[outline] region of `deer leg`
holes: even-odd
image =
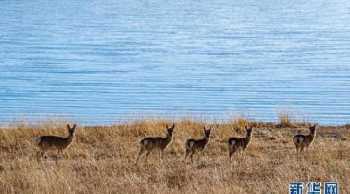
[[[58,149],[57,154],[57,160],[60,155],[63,159],[63,151],[64,150]]]
[[[192,151],[190,155],[191,163],[193,163],[193,158],[194,152]]]
[[[135,164],[137,164],[142,154],[144,153],[145,149],[142,147],[141,147],[136,160]]]
[[[294,145],[296,146],[296,150],[297,154],[299,152],[301,152],[301,146],[298,144]]]
[[[189,151],[190,150],[186,149],[184,160],[185,163],[187,158],[188,157]]]
[[[145,163],[147,163],[149,154],[150,154],[150,151],[147,151],[145,157]]]
[[[235,150],[230,150],[229,153],[229,161],[228,161],[230,165],[231,169],[235,168],[237,162],[237,158],[238,158],[236,153]]]
[[[246,160],[247,155],[245,153],[245,148],[243,148],[242,151],[243,160]]]
[[[47,159],[46,151],[41,151],[41,157],[44,157],[42,158]]]
[[[57,153],[58,152],[55,158],[54,157],[55,161],[55,164],[58,165],[59,155],[60,151],[58,149]]]
[[[229,150],[229,160],[232,161],[232,156],[234,152],[232,151],[234,150]]]
[[[238,151],[239,153],[239,162],[241,163],[243,159],[243,149],[240,148]]]
[[[65,158],[64,150],[62,150],[60,151],[62,158],[66,159]],[[66,156],[69,157],[69,154]]]
[[[235,150],[233,146],[229,145],[229,160],[232,161],[232,157],[235,151]]]
[[[300,146],[297,144],[295,144],[296,150],[296,155],[298,161],[300,158]]]
[[[41,161],[40,160],[43,156],[42,151],[38,151],[36,154],[37,161]]]
[[[159,157],[161,163],[163,160],[163,150],[159,150]]]

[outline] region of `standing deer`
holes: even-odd
[[[57,150],[57,154],[63,154],[63,152],[71,143],[73,141],[74,135],[76,128],[76,124],[72,125],[74,126],[72,127],[68,124],[67,123],[67,128],[69,133],[68,137],[48,136],[42,136],[33,138],[33,139],[39,148],[41,157],[43,157],[43,155],[46,159],[46,152],[49,150]]]
[[[299,152],[301,152],[305,149],[303,148],[308,148],[310,145],[314,140],[316,136],[316,134],[317,124],[315,124],[309,127],[310,133],[309,135],[303,135],[299,134],[294,136],[293,141],[296,147],[296,151]]]
[[[251,140],[252,137],[253,127],[247,127],[247,126],[245,127],[246,131],[246,137],[244,138],[237,138],[235,137],[229,138],[228,143],[229,157],[231,161],[231,159],[233,154],[239,150],[243,153],[249,144]]]
[[[186,161],[187,157],[190,156],[192,164],[193,162],[193,155],[198,152],[202,152],[208,143],[210,135],[211,129],[212,128],[207,129],[204,126],[204,137],[199,139],[187,139],[186,144],[185,142],[185,147],[186,151],[184,161]]]
[[[172,140],[172,136],[175,126],[175,124],[174,124],[170,127],[167,126],[169,125],[166,125],[167,133],[166,137],[149,137],[143,138],[140,142],[140,150],[137,157],[136,161],[136,165],[138,162],[140,157],[145,153],[146,153],[145,160],[146,161],[151,151],[158,150],[159,152],[159,158],[162,159],[164,150],[171,141]]]

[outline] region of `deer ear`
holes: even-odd
[[[176,128],[175,127],[175,123],[174,122],[171,128],[172,129]]]
[[[75,129],[77,126],[75,123],[72,128],[73,129]]]
[[[67,129],[71,129],[70,124],[68,124],[66,125]]]

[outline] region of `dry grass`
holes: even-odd
[[[297,159],[292,141],[293,136],[299,129],[307,133],[305,126],[299,127],[295,124],[290,128],[271,123],[250,122],[257,128],[253,134],[253,139],[243,158],[235,157],[233,162],[229,164],[226,141],[230,136],[244,136],[243,126],[248,122],[244,119],[237,119],[226,123],[210,123],[216,127],[208,146],[201,158],[193,164],[183,164],[184,144],[185,138],[202,136],[202,126],[209,123],[187,120],[177,121],[173,140],[166,150],[163,162],[160,161],[157,154],[152,154],[146,165],[142,160],[138,166],[134,165],[135,158],[138,151],[138,142],[143,137],[151,135],[164,135],[164,126],[170,121],[162,120],[143,120],[112,126],[78,127],[76,137],[73,143],[66,151],[64,157],[56,160],[55,153],[51,153],[48,159],[36,160],[36,153],[37,149],[31,141],[32,137],[44,134],[66,135],[65,122],[48,122],[37,125],[22,124],[0,129],[0,192],[5,193],[274,193],[279,194],[288,192],[288,184],[293,181],[339,181],[341,193],[350,193],[350,153],[349,130],[348,126],[340,127],[320,127],[317,139],[308,151]]]

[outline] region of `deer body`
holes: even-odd
[[[166,126],[167,130],[167,133],[166,137],[149,137],[143,138],[140,142],[140,150],[137,157],[136,162],[137,163],[140,157],[145,153],[146,153],[145,160],[147,160],[149,153],[155,150],[158,150],[160,155],[160,159],[162,158],[163,152],[172,139],[172,134],[175,127],[175,124],[174,124],[170,127]]]
[[[198,152],[200,152],[204,150],[209,141],[210,133],[211,129],[206,129],[204,126],[204,132],[205,136],[204,137],[199,139],[195,139],[191,138],[192,139],[187,139],[187,140],[185,144],[185,150],[186,148],[185,156],[185,160],[184,158],[185,162],[187,158],[189,155],[191,159],[191,162],[193,162],[193,155]]]
[[[164,150],[170,142],[172,138],[171,135],[166,135],[168,136],[164,138],[162,137],[151,137],[145,138],[140,141],[141,146],[145,148],[147,150],[154,150],[158,149],[160,150]]]
[[[67,128],[69,133],[68,137],[49,136],[45,136],[35,137],[34,140],[39,148],[41,152],[41,156],[44,156],[48,150],[57,150],[58,153],[63,153],[64,150],[71,144],[73,140],[76,127],[75,123],[72,128],[68,123]]]
[[[252,127],[250,128],[246,127],[246,133],[247,133],[245,138],[240,138],[232,137],[234,138],[229,138],[228,142],[229,158],[231,159],[233,154],[239,150],[241,150],[243,153],[248,146],[251,141],[253,128]]]
[[[303,135],[299,134],[294,136],[293,141],[296,147],[296,151],[298,152],[302,152],[305,148],[307,148],[311,145],[314,140],[316,136],[316,125],[312,125],[314,126],[309,127],[310,133],[309,135]]]

